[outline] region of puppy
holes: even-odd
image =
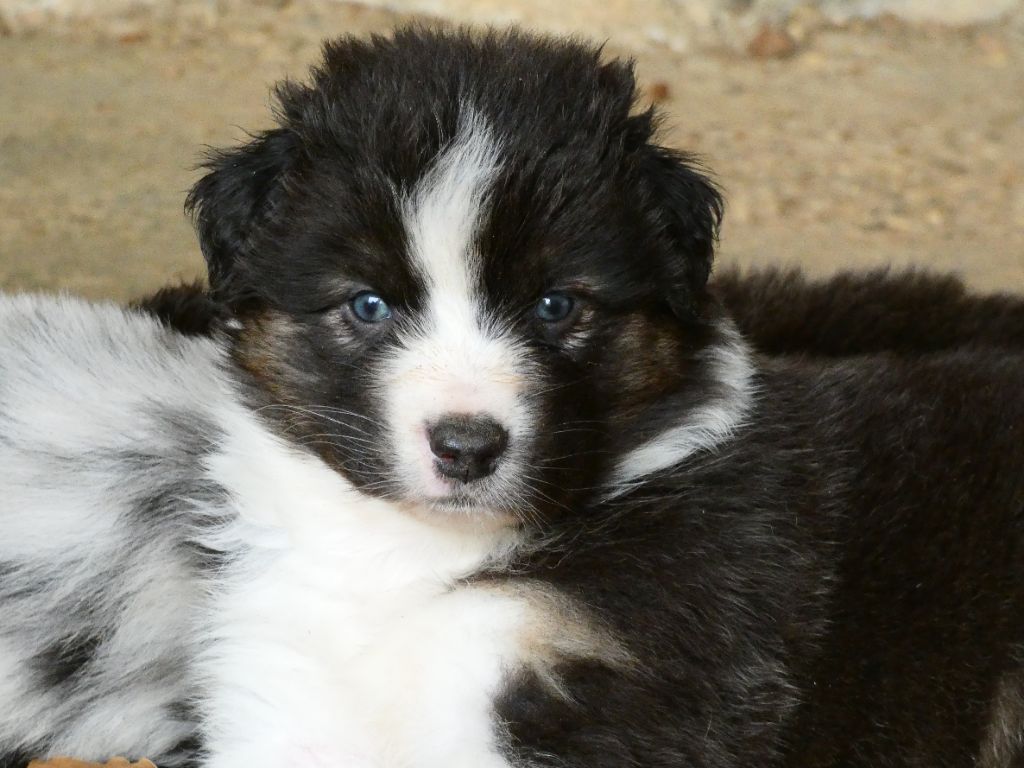
[[[707,287],[722,199],[691,158],[657,144],[653,111],[636,111],[632,68],[582,44],[519,34],[406,30],[387,38],[330,42],[309,83],[279,86],[279,126],[214,157],[189,198],[206,258],[217,331],[184,335],[146,312],[39,297],[5,298],[0,307],[0,741],[5,766],[35,755],[150,755],[159,765],[504,768],[508,766],[1014,766],[1024,759],[1024,448],[1024,364],[1012,350],[970,345],[941,355],[825,360],[758,357]]]

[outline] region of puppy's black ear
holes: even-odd
[[[693,158],[681,152],[649,144],[642,151],[641,167],[647,188],[647,213],[655,234],[661,242],[666,255],[663,259],[663,277],[668,292],[666,298],[673,312],[683,320],[695,319],[712,266],[724,205],[722,195],[711,180],[704,174]]]
[[[212,152],[203,165],[208,172],[191,190],[186,201],[186,211],[192,215],[207,265],[211,292],[216,299],[230,304],[248,298],[245,278],[246,266],[257,241],[273,217],[283,177],[292,163],[297,150],[297,143],[291,131],[280,127],[257,135],[252,141],[237,148]]]

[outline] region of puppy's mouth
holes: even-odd
[[[444,497],[435,497],[426,499],[426,504],[432,509],[439,512],[454,514],[470,514],[493,513],[493,507],[482,500],[467,494],[462,493]]]
[[[454,481],[441,477],[436,477],[436,485],[433,492],[421,497],[421,502],[433,511],[446,514],[503,517],[513,514],[522,492],[511,493],[507,483],[498,483],[493,477],[468,483]],[[506,494],[498,491],[499,486],[504,487]]]

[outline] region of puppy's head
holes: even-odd
[[[720,195],[683,155],[653,144],[654,114],[634,111],[635,90],[631,64],[601,61],[598,50],[576,43],[508,33],[479,35],[406,29],[386,38],[331,42],[309,83],[280,85],[278,126],[241,147],[215,155],[190,197],[215,297],[235,318],[235,357],[254,378],[281,433],[311,448],[363,490],[444,511],[468,511],[528,518],[562,509],[665,429],[665,409],[678,397],[698,397],[707,371],[702,358],[715,332],[707,317],[705,290],[721,208]]]

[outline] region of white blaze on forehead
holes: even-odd
[[[499,146],[486,122],[472,110],[465,110],[455,139],[440,155],[404,202],[403,207],[412,258],[427,287],[431,323],[442,323],[450,319],[467,324],[478,320],[476,289],[479,279],[479,254],[475,252],[475,241],[499,164]]]
[[[501,145],[483,118],[471,109],[464,110],[456,136],[401,203],[412,264],[423,280],[426,295],[424,311],[389,367],[387,382],[388,416],[394,434],[396,461],[409,489],[427,495],[441,495],[447,488],[434,474],[433,463],[424,428],[446,413],[485,414],[497,420],[510,434],[510,447],[495,478],[503,485],[514,479],[522,437],[528,432],[530,419],[521,392],[526,365],[515,341],[489,317],[482,292],[481,261],[477,240],[481,224],[485,221],[501,158]]]

